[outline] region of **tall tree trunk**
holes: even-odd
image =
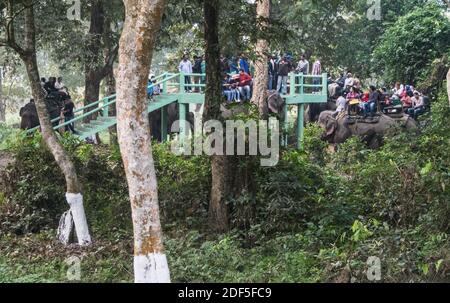
[[[103,0],[91,0],[90,21],[90,26],[87,46],[86,49],[85,76],[85,100],[84,104],[85,106],[91,103],[95,102],[99,99],[100,85],[104,75],[102,74],[103,58],[101,58],[101,54],[102,46],[101,48],[102,37],[104,29],[105,17],[104,13]],[[97,118],[95,114],[86,118],[84,122],[89,122],[89,120]],[[92,111],[92,108],[88,109]]]
[[[47,146],[54,157],[57,164],[65,176],[66,184],[66,198],[71,210],[75,225],[78,241],[80,245],[89,245],[91,241],[83,205],[83,197],[81,193],[81,185],[78,179],[74,165],[67,153],[59,142],[50,122],[45,103],[43,91],[40,84],[40,78],[36,59],[35,34],[36,33],[32,0],[29,0],[24,3],[28,6],[25,10],[25,41],[26,49],[22,50],[18,50],[19,54],[25,65],[33,97],[35,100],[36,107],[40,123],[42,136]]]
[[[447,90],[449,102],[449,107],[450,105],[450,68],[447,74]]]
[[[157,183],[151,145],[151,139],[147,109],[148,105],[146,88],[156,36],[159,29],[165,4],[165,0],[124,0],[126,14],[124,27],[120,41],[119,54],[119,62],[117,80],[117,126],[119,142],[127,180],[131,205],[134,234],[134,274],[136,282],[170,282],[170,275],[166,257],[164,250],[158,202]]]
[[[3,72],[1,68],[0,69],[0,123],[6,121],[6,105],[4,100],[3,99],[3,91],[2,86]]]
[[[113,69],[111,69],[106,78],[106,96],[110,96],[116,93],[116,83],[114,75]],[[110,144],[112,145],[116,145],[118,144],[117,137],[117,129],[116,125],[109,127]],[[108,115],[111,116],[116,116],[116,106],[114,103],[113,105],[109,107],[109,111]]]
[[[220,52],[218,30],[219,0],[209,0],[204,2],[205,35],[206,47],[205,58],[206,56],[206,82],[204,116],[204,122],[212,119],[221,120],[221,112],[220,107],[223,100],[221,88],[220,61]],[[226,232],[229,228],[229,210],[226,201],[231,191],[231,180],[230,164],[231,158],[224,155],[213,155],[211,160],[212,162],[212,179],[211,198],[209,208],[209,224],[211,229],[217,232]]]
[[[267,55],[268,57],[268,41],[263,37],[259,37],[256,44],[255,74],[253,84],[253,94],[251,102],[258,106],[261,118],[267,119],[267,98],[268,70]],[[270,14],[270,0],[258,0],[256,8],[257,18],[259,26],[259,34],[263,36],[267,27]]]

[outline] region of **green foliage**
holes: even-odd
[[[306,153],[310,156],[310,160],[320,165],[324,165],[326,160],[327,151],[326,150],[328,144],[323,140],[321,138],[323,130],[319,125],[315,124],[309,124],[305,129],[305,131],[303,143],[303,147]]]
[[[419,7],[402,17],[385,32],[381,39],[380,43],[374,51],[374,59],[378,70],[385,73],[386,80],[391,81],[400,81],[409,83],[413,83],[420,74],[434,59],[439,58],[448,51],[450,46],[448,37],[450,36],[450,22],[443,14],[442,8],[436,4],[430,3],[424,6]]]
[[[277,167],[260,167],[257,158],[238,159],[235,184],[245,180],[247,186],[239,186],[239,193],[229,199],[233,230],[223,235],[214,235],[207,230],[206,217],[210,192],[210,163],[207,157],[178,157],[169,152],[168,144],[154,144],[153,148],[166,247],[173,280],[179,282],[287,282],[348,281],[366,282],[367,259],[372,255],[382,259],[382,282],[415,281],[447,281],[450,262],[449,232],[450,160],[450,126],[447,121],[450,111],[446,94],[442,92],[433,103],[431,113],[421,117],[421,134],[404,132],[385,138],[385,145],[376,150],[368,150],[359,139],[354,138],[339,146],[335,153],[330,153],[324,143],[319,140],[321,129],[310,125],[305,132],[305,147],[304,151],[284,150]],[[20,163],[11,169],[9,183],[13,190],[6,191],[0,199],[0,221],[2,225],[0,248],[5,257],[0,257],[0,272],[6,281],[66,281],[64,259],[74,253],[52,242],[58,218],[67,207],[64,197],[64,180],[38,134],[34,137],[20,137],[8,146]],[[74,160],[82,182],[87,216],[97,244],[83,252],[83,281],[131,281],[132,233],[127,189],[118,147],[92,146],[65,135],[61,141]],[[8,232],[19,234],[37,231],[41,233],[19,237],[4,234]],[[33,247],[50,247],[52,255]],[[32,265],[26,265],[31,253],[35,255]]]
[[[164,221],[168,224],[176,224],[180,219],[188,224],[195,223],[195,218],[202,220],[206,214],[209,200],[210,186],[210,167],[208,159],[203,156],[197,156],[185,158],[174,155],[169,148],[170,144],[153,144],[153,152],[157,174],[159,199],[161,207],[161,213]]]

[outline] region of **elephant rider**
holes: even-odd
[[[407,112],[412,106],[412,101],[411,96],[408,95],[406,91],[404,91],[401,97],[401,100],[404,111]]]
[[[336,102],[337,107],[335,111],[334,111],[332,115],[333,117],[337,117],[341,112],[344,112],[344,114],[347,110],[347,100],[343,95],[343,91],[339,91],[335,94],[339,97],[338,98]]]
[[[370,91],[367,102],[363,102],[362,105],[363,105],[364,117],[365,118],[368,116],[373,117],[376,111],[377,106],[377,102],[378,102],[380,98],[380,94],[379,93],[374,85],[370,85]]]
[[[351,72],[348,72],[344,82],[344,89],[346,92],[350,92],[351,88],[354,84],[354,80],[353,76]]]
[[[407,113],[415,119],[420,115],[424,113],[425,109],[424,99],[418,91],[414,91],[414,95],[411,99],[412,103],[412,107],[410,109],[409,108]]]
[[[357,91],[355,87],[351,86],[350,89],[349,93],[346,96],[346,98],[349,104],[348,109],[349,111],[349,115],[352,110],[354,110],[358,105],[359,107],[360,99],[360,95],[358,91]]]

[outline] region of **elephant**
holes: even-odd
[[[19,114],[21,118],[20,129],[25,130],[31,129],[40,125],[40,124],[37,112],[36,107],[33,100],[29,100],[31,101],[25,105],[25,106],[21,108]]]
[[[159,109],[149,113],[149,117],[150,127],[152,138],[159,142],[163,142],[161,127],[161,109]],[[179,119],[179,107],[177,103],[172,103],[167,106],[167,120],[168,120],[166,133],[170,134],[171,130],[173,124],[177,125],[176,121],[180,120]],[[191,127],[194,125],[194,114],[190,111],[187,115],[187,121],[190,123]],[[197,110],[198,112],[198,107]]]
[[[331,82],[328,86],[328,99],[327,103],[316,103],[308,104],[305,111],[304,118],[305,123],[310,123],[317,122],[319,116],[322,112],[327,110],[332,111],[336,110],[336,101],[338,94],[342,93],[343,88],[339,84]]]
[[[327,103],[312,103],[307,105],[305,112],[304,119],[305,123],[310,123],[317,122],[321,113],[325,111],[333,111],[337,109],[336,103],[332,101],[328,101]]]
[[[407,129],[416,130],[417,126],[416,122],[411,118],[406,115],[400,119],[394,119],[384,114],[380,114],[377,120],[371,123],[368,121],[359,121],[357,120],[352,123],[347,114],[340,114],[335,118],[332,111],[325,111],[320,114],[318,124],[325,129],[322,139],[334,144],[339,144],[344,142],[352,136],[358,136],[364,140],[369,148],[375,149],[381,146],[383,138],[383,135],[387,134],[389,130],[399,127]]]
[[[261,114],[263,118],[267,117],[270,115],[275,115],[281,121],[283,121],[285,117],[285,109],[284,111],[286,105],[285,101],[281,96],[276,90],[271,90],[267,92],[267,104],[263,107],[265,111]],[[228,119],[238,114],[243,113],[248,113],[248,108],[240,104],[236,104],[235,106],[229,107],[225,106],[225,104],[222,104],[221,109],[223,119]]]

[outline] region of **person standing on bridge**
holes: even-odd
[[[239,69],[243,69],[245,73],[250,75],[250,68],[246,57],[244,53],[241,53],[239,61]]]
[[[319,57],[315,62],[313,65],[312,74],[312,75],[316,77],[313,78],[313,84],[315,85],[319,85],[321,80],[320,79],[322,78],[318,77],[321,75],[322,71],[321,58]],[[315,92],[318,92],[319,90],[320,89],[316,87],[312,90]]]
[[[302,54],[301,57],[300,62],[299,60],[298,65],[296,69],[296,72],[300,73],[304,75],[307,75],[309,71],[309,63],[307,59],[306,58],[305,54]]]
[[[198,55],[194,56],[194,60],[193,73],[196,74],[201,74],[202,72],[202,64],[203,60],[201,56],[196,56]],[[196,75],[192,78],[194,78],[194,84],[201,84],[201,76],[197,75]],[[195,86],[193,89],[194,92],[198,92],[200,91],[200,87]]]
[[[65,95],[67,96],[64,96],[64,107],[62,111],[62,113],[64,117],[64,121],[67,122],[72,120],[75,118],[74,114],[74,110],[75,106],[69,95]],[[73,122],[65,126],[66,131],[70,131],[74,134],[76,134],[76,132],[74,128],[74,124]]]
[[[191,75],[193,71],[193,67],[191,61],[188,60],[187,55],[184,55],[182,60],[179,65],[179,71],[180,73],[189,74],[184,76],[185,84],[185,92],[191,92],[191,85],[190,87],[191,82],[191,78],[190,73]]]
[[[288,75],[291,69],[291,65],[290,64],[287,60],[285,56],[284,56],[279,63],[278,66],[277,72],[278,76],[277,83],[277,91],[282,93],[283,94],[287,94],[287,87]]]

